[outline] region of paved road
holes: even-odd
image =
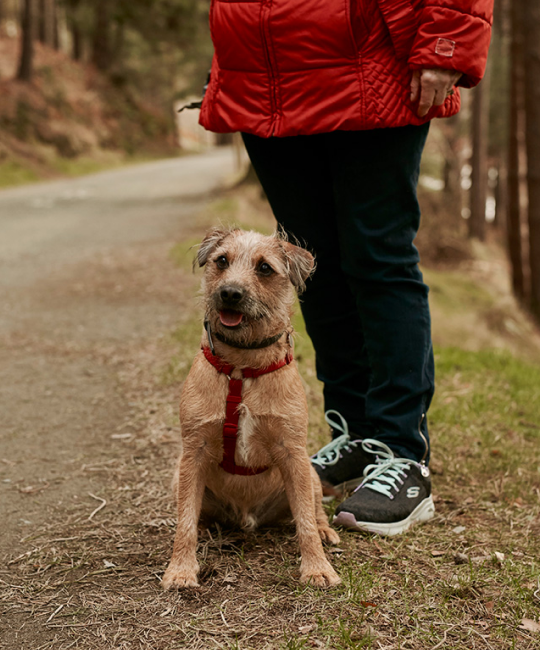
[[[46,520],[61,505],[97,489],[96,479],[80,471],[81,464],[106,459],[115,427],[129,415],[130,406],[119,392],[115,369],[102,360],[139,341],[147,341],[170,328],[182,314],[181,276],[167,256],[173,243],[189,231],[194,215],[233,170],[232,151],[221,149],[205,154],[144,164],[70,180],[27,186],[0,192],[0,558],[19,553],[20,539]]]
[[[173,233],[232,170],[233,159],[230,149],[219,149],[204,155],[184,157],[139,165],[101,173],[73,180],[66,180],[21,187],[0,192],[0,286],[25,286],[61,264],[66,264],[115,246],[162,238]]]

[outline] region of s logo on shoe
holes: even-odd
[[[419,496],[420,492],[420,487],[415,486],[413,487],[409,487],[407,491],[407,497],[410,498],[415,498]]]

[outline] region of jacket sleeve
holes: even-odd
[[[471,87],[479,83],[484,74],[490,41],[493,10],[493,0],[425,0],[420,16],[418,28],[409,58],[409,64],[412,69],[429,68],[442,68],[455,70],[464,74],[457,85]]]

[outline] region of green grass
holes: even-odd
[[[4,188],[12,186],[16,186],[35,182],[40,180],[39,175],[32,169],[12,160],[8,160],[0,163],[0,188]]]

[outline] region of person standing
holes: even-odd
[[[210,78],[199,121],[207,129],[218,133],[241,132],[251,160],[279,224],[291,236],[305,243],[316,254],[317,270],[308,283],[300,306],[315,349],[317,376],[323,382],[326,416],[334,438],[311,459],[328,495],[357,487],[336,509],[335,525],[389,535],[406,531],[412,523],[428,520],[434,513],[429,468],[429,439],[426,415],[434,392],[434,368],[427,286],[418,267],[419,255],[413,243],[421,219],[416,192],[420,162],[431,119],[454,116],[460,108],[459,87],[474,87],[483,77],[490,40],[494,0],[211,0],[210,25],[215,51]]]

